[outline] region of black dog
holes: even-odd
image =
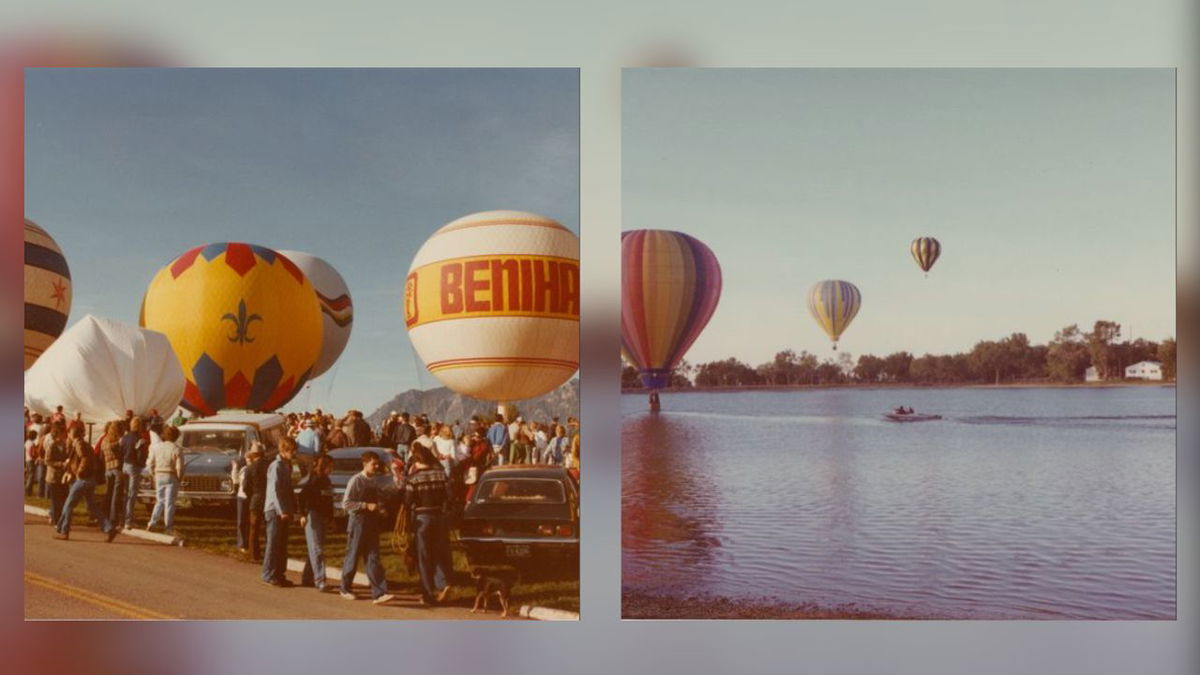
[[[509,612],[511,589],[519,579],[519,575],[515,569],[506,568],[486,569],[477,567],[472,570],[471,575],[476,583],[477,593],[472,613],[482,611],[486,613],[490,598],[493,594],[498,597],[502,612],[501,616],[506,617]]]

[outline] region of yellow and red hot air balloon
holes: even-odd
[[[857,288],[849,282],[837,280],[826,280],[817,283],[810,290],[808,296],[808,308],[813,317],[834,343],[832,349],[837,350],[837,341],[855,317],[861,304],[861,294]]]
[[[317,295],[323,316],[323,338],[321,355],[309,379],[315,379],[330,369],[344,351],[349,339],[353,323],[353,302],[347,286],[341,275],[326,261],[314,255],[298,251],[280,250],[279,252],[298,266],[310,280]]]
[[[440,228],[422,245],[411,265],[404,291],[405,322],[411,342],[430,372],[449,389],[475,398],[503,403],[528,399],[558,388],[578,369],[578,328],[580,304],[579,241],[574,233],[550,218],[519,211],[489,211],[464,216]]]
[[[713,252],[700,241],[684,233],[662,230],[635,230],[622,233],[622,353],[628,363],[638,369],[642,384],[651,390],[651,409],[659,407],[656,390],[668,386],[672,371],[702,331],[715,311],[722,287],[721,268]]]
[[[28,370],[38,358],[64,330],[71,307],[72,287],[70,273],[65,257],[55,241],[43,228],[25,218],[24,256],[24,369]]]
[[[205,416],[227,407],[270,412],[288,402],[310,377],[321,353],[323,331],[321,310],[311,282],[290,259],[269,248],[241,243],[216,243],[191,249],[158,272],[145,292],[140,321],[143,327],[165,333],[180,362],[187,380],[182,406]]]
[[[910,248],[910,252],[920,268],[927,274],[937,260],[940,255],[941,249],[940,243],[936,238],[930,237],[918,237],[912,241]]]

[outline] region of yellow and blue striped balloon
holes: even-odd
[[[834,343],[833,348],[836,351],[838,339],[855,317],[861,305],[861,292],[850,282],[838,280],[824,280],[814,285],[810,290],[808,296],[808,308],[813,317]]]

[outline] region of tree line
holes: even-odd
[[[1082,331],[1076,323],[1059,330],[1048,344],[1033,345],[1024,333],[1014,333],[1001,339],[980,341],[968,352],[941,355],[927,354],[917,357],[906,351],[880,356],[865,354],[855,359],[844,351],[835,359],[821,359],[805,350],[797,354],[791,348],[778,352],[771,361],[754,366],[732,358],[697,364],[681,361],[672,374],[671,387],[748,386],[761,385],[778,386],[897,383],[924,384],[1014,383],[1019,382],[1082,382],[1088,367],[1095,367],[1100,380],[1123,379],[1125,367],[1141,361],[1161,361],[1165,380],[1174,381],[1176,369],[1176,342],[1173,337],[1157,342],[1142,339],[1120,341],[1121,329],[1118,323],[1103,320],[1095,322],[1091,331]],[[641,388],[636,369],[626,364],[622,374],[622,389]]]

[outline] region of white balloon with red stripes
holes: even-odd
[[[579,239],[572,231],[551,218],[520,211],[486,211],[458,218],[433,233],[416,254],[406,279],[404,297],[405,322],[411,342],[430,372],[449,389],[478,399],[501,402],[521,401],[544,394],[564,384],[579,368]]]

